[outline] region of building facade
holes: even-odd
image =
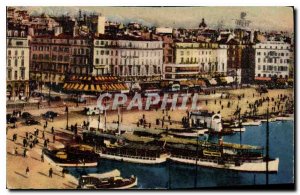
[[[227,45],[220,45],[216,43],[196,42],[175,42],[175,64],[197,64],[199,67],[199,73],[203,76],[226,75],[227,71]]]
[[[67,36],[62,34],[58,36],[49,36],[49,35],[33,37],[30,46],[31,50],[30,61],[30,79],[35,82],[41,87],[44,83],[61,84],[63,83],[66,75],[71,74],[71,44],[72,36]]]
[[[91,44],[92,46],[92,40],[87,37],[75,37],[70,40],[71,50],[72,56],[71,54],[70,70],[72,75],[91,75],[93,66],[91,65],[93,64],[92,59],[92,49]]]
[[[6,66],[7,96],[9,99],[16,98],[29,97],[29,39],[25,31],[13,30],[7,30],[7,51]]]
[[[288,79],[289,75],[290,57],[290,51],[291,47],[290,44],[280,41],[267,41],[265,42],[259,43],[254,45],[255,53],[255,73],[254,71],[255,80],[271,80],[272,77],[283,79]]]
[[[134,38],[127,39],[124,37],[120,37],[120,39],[104,38],[99,37],[94,40],[93,48],[93,75],[110,75],[119,76],[125,80],[132,80],[133,78],[139,80],[145,80],[160,79],[162,74],[163,55],[162,42],[163,41],[149,40]]]

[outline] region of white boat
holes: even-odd
[[[121,177],[121,174],[119,170],[116,169],[109,172],[103,173],[102,174],[94,173],[86,175],[81,176],[78,182],[79,183],[78,188],[85,189],[128,189],[137,186],[138,178],[134,176],[132,176],[129,178],[125,178]]]
[[[245,130],[245,127],[240,128],[238,127],[234,128],[230,128],[235,132],[245,132],[246,128]]]
[[[96,167],[98,166],[98,162],[95,162],[91,163],[76,163],[78,164],[74,163],[56,163],[57,166],[66,167]]]
[[[269,118],[269,122],[274,122],[278,119],[275,118]],[[267,119],[262,119],[259,121],[263,122],[267,122]]]
[[[150,157],[136,156],[126,155],[108,154],[100,153],[100,158],[108,159],[113,160],[128,162],[133,163],[150,164],[160,164],[166,162],[169,156],[168,154],[161,154],[160,157],[156,158],[157,157]]]
[[[243,122],[242,125],[245,126],[260,126],[261,125],[261,121],[260,120],[258,121],[251,121]]]
[[[244,172],[266,172],[266,162],[262,161],[243,162],[242,164],[238,165],[236,165],[232,163],[228,164],[229,163],[222,164],[218,164],[215,160],[215,162],[211,160],[211,161],[200,159],[197,161],[197,165],[200,166],[211,168],[225,169],[230,170]],[[178,156],[171,156],[170,159],[176,162],[187,164],[189,164],[196,165],[196,161],[195,158],[186,158]],[[268,171],[271,172],[278,172],[279,160],[277,157],[276,159],[268,161]]]
[[[276,121],[293,121],[294,119],[294,117],[276,117]]]

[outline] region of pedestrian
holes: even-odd
[[[41,162],[44,162],[44,156],[42,152],[41,157]]]
[[[18,153],[18,149],[17,151],[18,148],[16,147],[14,151],[14,153],[17,157]]]
[[[55,143],[55,133],[53,136],[53,143]]]
[[[46,128],[48,124],[47,119],[45,124]]]
[[[48,144],[46,139],[44,142],[44,148],[47,148],[47,144]]]
[[[54,127],[52,125],[51,132],[53,135],[54,133]]]
[[[49,170],[49,177],[52,178],[53,171],[51,167]]]
[[[42,135],[43,140],[45,137],[45,132],[43,130]]]
[[[23,152],[23,157],[25,158],[26,157],[27,149],[25,148]]]
[[[23,140],[23,147],[26,147],[27,145],[27,139],[25,137]]]
[[[27,131],[25,134],[26,139],[28,139],[28,135],[29,135]]]
[[[62,171],[62,176],[64,179],[65,175],[65,168],[63,168]]]
[[[26,175],[29,175],[29,167],[27,165],[26,171]]]

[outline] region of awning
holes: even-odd
[[[233,77],[229,76],[225,77],[227,83],[229,84],[234,82],[234,81]]]
[[[269,77],[255,77],[255,80],[260,81],[271,81],[271,78]]]
[[[215,78],[213,78],[209,80],[209,83],[212,85],[217,85],[217,82]]]

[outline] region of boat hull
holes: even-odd
[[[217,163],[204,161],[199,161],[198,159],[197,164],[199,166],[201,166],[211,168],[223,169],[235,171],[244,172],[266,172],[266,162],[245,162],[239,166],[235,166],[234,164],[226,165],[227,164],[223,165]],[[270,173],[274,173],[278,172],[279,160],[277,157],[275,160],[269,161],[269,168],[268,168]],[[177,157],[170,157],[170,159],[174,161],[180,163],[196,165],[196,161],[195,160],[179,158]]]
[[[119,156],[107,154],[102,154],[101,152],[100,157],[101,158],[112,160],[115,160],[120,161],[133,163],[146,164],[160,164],[166,162],[166,161],[169,156],[167,155],[165,155],[159,158],[149,159],[142,159],[129,157]]]
[[[242,125],[245,126],[260,126],[261,125],[261,121],[253,121],[251,122],[243,122]]]

